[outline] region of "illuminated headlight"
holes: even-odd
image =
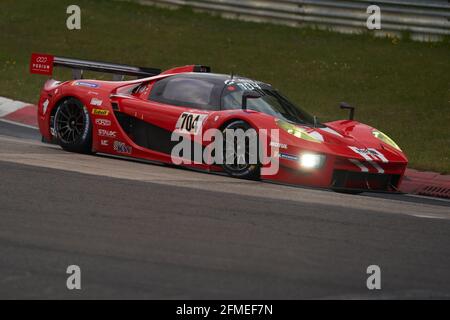
[[[295,136],[298,138],[312,142],[320,143],[323,142],[319,140],[311,135],[304,129],[286,121],[278,119],[276,122],[277,126],[290,134]]]
[[[316,154],[310,153],[305,153],[300,155],[299,162],[300,160],[300,166],[305,169],[315,169],[319,168],[324,164],[325,160],[325,156],[323,155]]]
[[[380,131],[376,130],[373,130],[372,133],[374,137],[378,139],[391,146],[400,151],[402,151],[398,145],[388,136]]]

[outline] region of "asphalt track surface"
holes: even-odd
[[[239,180],[222,176],[101,156],[87,156],[64,152],[57,146],[41,144],[37,130],[0,122],[0,298],[65,299],[94,298],[185,299],[331,299],[450,298],[450,201],[420,197],[364,194],[358,196],[339,194],[327,191]],[[69,291],[66,287],[66,267],[74,264],[81,267],[82,290]],[[376,264],[381,268],[381,290],[368,290],[366,286],[366,267]]]

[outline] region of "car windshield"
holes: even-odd
[[[222,96],[222,109],[228,110],[233,109],[242,109],[242,96],[245,91],[257,91],[262,96],[259,98],[247,99],[247,109],[249,109],[267,114],[283,120],[303,125],[314,125],[314,117],[310,115],[291,102],[277,91],[268,85],[262,84],[249,80],[242,81],[230,81],[225,87]]]

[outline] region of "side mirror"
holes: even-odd
[[[250,99],[256,99],[262,97],[262,96],[259,92],[253,91],[245,91],[242,96],[242,109],[245,110],[247,109],[247,100]]]
[[[350,110],[349,113],[349,120],[353,120],[354,119],[354,115],[355,107],[351,106],[345,102],[341,102],[340,107],[342,109],[346,109]]]

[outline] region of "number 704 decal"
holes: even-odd
[[[202,127],[203,122],[207,116],[207,114],[201,114],[188,112],[184,112],[179,118],[176,125],[176,129],[183,133],[198,134],[200,130]]]

